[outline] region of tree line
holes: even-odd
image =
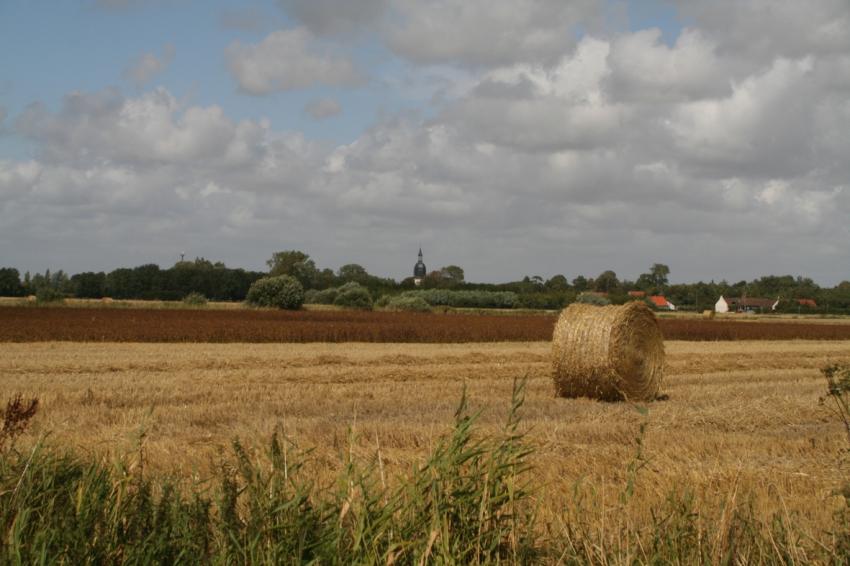
[[[449,265],[428,273],[418,287],[411,276],[400,281],[371,274],[360,264],[346,264],[337,269],[319,268],[307,253],[296,250],[276,251],[267,262],[268,271],[262,272],[233,268],[201,258],[190,261],[180,261],[165,269],[151,263],[131,268],[119,268],[109,272],[86,272],[69,275],[62,270],[20,275],[17,269],[9,267],[0,268],[0,296],[28,296],[47,288],[66,297],[163,300],[180,300],[194,292],[214,301],[244,301],[253,282],[266,276],[289,275],[297,279],[306,290],[322,291],[355,283],[367,290],[373,299],[401,294],[414,289],[431,290],[509,292],[516,295],[515,307],[557,309],[590,294],[615,304],[634,299],[636,291],[648,296],[663,295],[680,309],[700,310],[713,308],[719,296],[734,297],[742,296],[781,299],[780,311],[850,313],[850,281],[844,281],[832,288],[819,287],[810,277],[768,275],[749,281],[730,283],[726,281],[669,284],[669,266],[657,262],[634,280],[620,279],[614,271],[607,270],[594,277],[579,275],[570,280],[562,273],[546,279],[536,275],[527,275],[515,281],[500,283],[467,283],[462,266]],[[817,306],[803,306],[796,299],[812,299]]]

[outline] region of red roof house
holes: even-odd
[[[676,310],[675,306],[667,300],[664,296],[657,296],[650,296],[649,299],[654,305],[656,308],[670,310]]]
[[[815,300],[811,299],[797,299],[798,305],[803,306],[811,308],[817,308],[817,305]]]

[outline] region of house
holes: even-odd
[[[725,298],[721,295],[715,305],[715,312],[721,313],[736,312],[761,312],[774,311],[777,307],[779,303],[779,299],[752,298],[748,297],[732,298]]]
[[[634,291],[628,291],[628,296],[635,298],[643,298],[647,295],[645,291],[632,290]]]
[[[798,304],[798,305],[803,306],[809,308],[817,308],[817,304],[815,300],[811,299],[798,299],[796,300]]]
[[[658,309],[671,310],[676,310],[676,306],[668,301],[664,296],[655,295],[649,297],[649,301]]]

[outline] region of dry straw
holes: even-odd
[[[608,401],[621,400],[647,401],[656,399],[662,381],[664,354],[663,337],[654,313],[643,302],[631,302],[624,305],[599,307],[585,304],[573,303],[562,312],[554,330],[553,345],[554,379],[557,395],[568,397],[589,397]]]
[[[702,313],[702,317],[705,319],[714,319],[715,317],[715,311],[713,310],[704,310]]]

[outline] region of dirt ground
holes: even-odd
[[[235,436],[259,452],[275,429],[281,430],[301,447],[315,448],[310,461],[319,479],[331,478],[349,449],[367,460],[379,451],[390,476],[402,473],[426,454],[435,439],[449,428],[464,385],[473,410],[481,410],[480,431],[497,432],[509,408],[512,384],[515,378],[527,378],[522,427],[536,451],[531,459],[541,516],[551,518],[576,512],[580,502],[604,530],[611,523],[644,519],[650,508],[658,508],[672,491],[693,491],[701,514],[717,518],[730,504],[745,505],[758,515],[788,514],[806,531],[816,532],[828,524],[840,501],[833,492],[848,475],[847,441],[838,418],[819,402],[826,388],[819,369],[828,363],[850,363],[850,341],[758,341],[750,342],[668,342],[664,389],[670,399],[651,403],[645,416],[633,405],[553,398],[548,343],[444,344],[149,344],[127,343],[0,343],[0,401],[18,393],[41,399],[40,413],[24,445],[45,434],[46,442],[104,458],[136,458],[141,437],[148,471],[199,478],[210,474]],[[624,491],[630,476],[636,488],[624,508]],[[641,424],[645,424],[642,457],[637,457]]]

